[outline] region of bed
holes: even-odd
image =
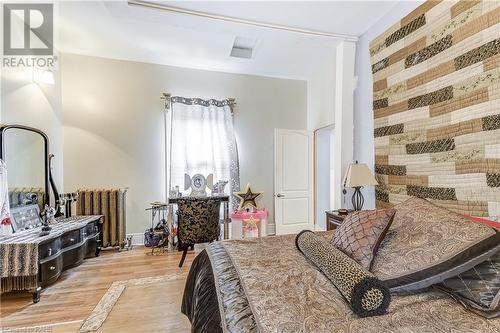
[[[195,258],[187,280],[182,305],[182,312],[191,320],[193,332],[399,332],[500,332],[500,318],[487,319],[467,309],[457,300],[433,286],[411,292],[394,292],[387,313],[383,315],[361,318],[352,311],[345,299],[333,283],[295,247],[295,234],[251,240],[234,240],[212,243]],[[419,201],[407,204],[406,216],[398,211],[399,219],[394,221],[379,249],[380,258],[391,258],[387,251],[393,251],[390,245],[397,233],[403,234],[402,223],[408,222],[408,215],[429,214],[426,202]],[[460,242],[456,236],[468,242],[471,237],[466,234],[474,234],[479,225],[471,221],[462,223],[467,230],[452,230],[454,240],[448,244],[443,238],[431,239],[433,245],[425,247],[427,251],[453,247]],[[385,263],[378,257],[373,269],[378,275]],[[332,231],[316,233],[327,242],[334,236]],[[404,265],[413,265],[412,253],[401,260],[409,262]],[[495,249],[498,253],[498,236],[494,236]],[[441,232],[434,226],[430,226],[434,235]],[[452,216],[453,223],[461,226],[461,222]],[[446,223],[440,221],[439,226],[446,229]],[[426,257],[423,253],[418,258]],[[416,243],[425,241],[421,239]]]

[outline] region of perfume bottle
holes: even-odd
[[[12,227],[12,222],[10,217],[7,217],[3,219],[0,224],[1,225],[0,234],[5,235],[12,235],[13,232]]]

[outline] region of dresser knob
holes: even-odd
[[[74,242],[76,240],[73,238],[68,239],[71,241],[69,242]]]
[[[84,238],[87,234],[86,232],[83,232],[83,233]]]
[[[51,256],[52,254],[52,248],[49,248],[48,251],[48,256]]]
[[[55,266],[51,266],[48,268],[52,271],[56,269],[56,267]]]

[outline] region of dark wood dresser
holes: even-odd
[[[43,288],[55,282],[60,276],[64,270],[81,264],[85,258],[99,256],[100,248],[100,241],[99,237],[102,221],[102,216],[76,216],[59,220],[54,224],[50,225],[52,229],[49,235],[40,236],[41,228],[35,228],[15,233],[10,237],[0,237],[0,257],[11,262],[8,274],[2,275],[2,292],[7,292],[15,290],[33,290],[33,302],[38,302],[40,298],[40,293]],[[31,255],[37,253],[37,256]]]
[[[90,219],[86,225],[75,230],[68,231],[59,236],[49,240],[44,241],[39,244],[39,281],[41,288],[49,285],[56,281],[61,274],[63,270],[80,265],[85,258],[98,256],[100,251],[99,242],[99,225],[101,222],[101,217],[97,216]],[[69,219],[83,218],[81,216]]]

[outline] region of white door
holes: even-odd
[[[312,132],[300,130],[295,130],[275,129],[275,138],[274,161],[275,173],[274,177],[275,181],[275,191],[274,195],[275,205],[275,212],[276,234],[284,234],[297,233],[305,229],[314,230],[313,205],[313,195],[314,191],[313,174],[313,136]]]

